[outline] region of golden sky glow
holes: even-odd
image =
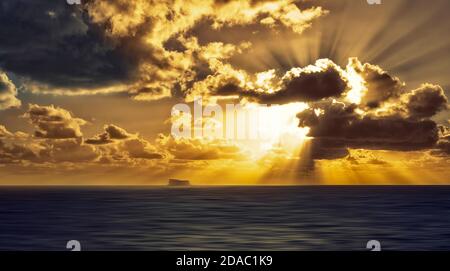
[[[76,7],[59,1],[26,5],[20,1],[7,0],[2,10],[9,18],[0,18],[0,34],[6,40],[0,43],[0,184],[19,185],[84,184],[166,184],[168,178],[188,179],[199,185],[385,184],[450,184],[450,139],[448,102],[450,82],[450,39],[448,35],[450,20],[446,12],[450,6],[447,0],[421,1],[394,0],[371,6],[366,1],[286,0],[270,1],[238,0],[234,1],[194,0],[157,1],[139,0],[90,1]],[[210,114],[199,120],[195,118],[195,100],[202,98],[203,108],[214,105],[224,111],[222,115]],[[185,123],[192,131],[192,136],[177,138],[172,133],[174,123]],[[190,112],[173,117],[173,107],[182,104]],[[226,111],[227,104],[240,107],[237,111]],[[25,19],[19,14],[24,10],[31,15]],[[258,111],[258,117],[248,115],[249,111]],[[239,120],[236,115],[246,111],[244,118]],[[193,132],[200,127],[201,134]]]

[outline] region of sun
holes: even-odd
[[[297,102],[283,105],[273,105],[269,106],[253,103],[249,103],[244,106],[242,110],[253,111],[251,112],[258,111],[257,118],[252,121],[257,125],[251,125],[246,128],[254,129],[253,133],[257,133],[258,137],[250,140],[245,140],[244,142],[253,158],[258,159],[264,157],[276,149],[281,150],[290,156],[292,156],[299,151],[299,148],[304,142],[310,129],[307,127],[299,127],[299,122],[297,116],[297,114],[310,107],[305,103]]]

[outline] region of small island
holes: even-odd
[[[190,185],[190,181],[188,180],[173,179],[169,179],[169,181],[168,186],[183,187],[191,186]]]

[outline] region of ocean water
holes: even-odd
[[[0,250],[66,250],[67,240],[79,240],[82,250],[295,250],[365,250],[366,242],[373,239],[380,241],[383,250],[450,250],[450,187],[440,186],[341,187],[329,186],[307,186],[303,187],[201,187],[179,188],[157,187],[47,187],[35,188],[0,187]]]

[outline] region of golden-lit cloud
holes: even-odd
[[[388,74],[380,67],[369,64],[363,64],[356,58],[351,58],[344,68],[327,59],[319,60],[313,65],[302,68],[292,68],[283,75],[274,70],[252,74],[217,60],[210,62],[217,73],[203,81],[194,83],[191,88],[197,90],[190,95],[199,95],[212,102],[227,96],[241,103],[240,110],[257,109],[265,113],[262,118],[264,122],[254,126],[269,136],[253,140],[207,137],[210,122],[215,119],[206,117],[200,126],[207,131],[191,138],[176,138],[161,133],[153,143],[145,139],[138,133],[131,133],[114,124],[105,125],[102,132],[90,138],[84,138],[81,127],[87,123],[63,108],[30,104],[28,112],[24,115],[36,129],[34,137],[26,136],[19,140],[14,139],[19,133],[13,134],[2,126],[2,138],[9,139],[2,142],[2,160],[6,163],[21,164],[34,167],[45,163],[60,164],[68,167],[84,165],[92,169],[94,164],[100,168],[120,166],[158,168],[158,176],[170,176],[195,171],[199,181],[219,173],[223,175],[223,181],[232,174],[226,175],[219,169],[247,166],[245,175],[249,183],[281,182],[286,183],[302,180],[307,183],[321,183],[325,177],[328,182],[337,181],[336,176],[343,177],[352,172],[352,178],[368,174],[367,183],[384,182],[390,175],[379,175],[372,173],[381,167],[388,172],[394,163],[385,159],[389,151],[401,156],[402,152],[416,152],[418,164],[425,158],[429,167],[438,167],[448,159],[448,128],[439,125],[430,118],[447,108],[448,101],[442,87],[426,83],[416,89],[410,90],[397,78]],[[178,116],[191,125],[196,126],[192,114]],[[262,103],[273,99],[281,104],[267,107]],[[335,177],[328,174],[337,167],[347,172],[337,173]],[[224,45],[218,44],[209,49],[211,55]],[[410,182],[411,177],[404,173],[403,180]],[[412,164],[405,167],[405,173],[417,164]],[[226,125],[219,120],[218,124],[225,130]],[[246,129],[256,123],[247,123]],[[222,121],[231,116],[227,113]],[[177,116],[170,119],[177,122]],[[255,163],[249,168],[248,163]]]
[[[429,84],[423,84],[419,89],[408,90],[399,79],[390,75],[379,67],[369,64],[362,64],[355,58],[351,58],[347,67],[347,71],[343,73],[351,89],[342,97],[335,99],[316,102],[311,104],[309,109],[299,113],[300,126],[312,128],[308,135],[320,141],[321,145],[331,148],[357,148],[391,150],[412,150],[433,148],[439,139],[438,126],[431,118],[441,111],[447,108],[447,99],[441,87]],[[349,94],[353,94],[358,99],[349,99]],[[357,89],[360,93],[355,93],[352,87]],[[361,76],[356,80],[354,76]]]
[[[95,148],[91,146],[82,143],[82,140],[79,138],[72,138],[70,139],[62,139],[48,140],[44,141],[40,144],[42,148],[39,152],[38,163],[55,163],[60,164],[66,162],[76,163],[87,162],[91,162],[98,158],[99,154]]]
[[[367,63],[363,64],[356,58],[350,58],[347,67],[347,73],[353,75],[353,80],[359,81],[362,80],[364,86],[360,87],[357,85],[351,86],[355,88],[349,94],[353,93],[359,98],[351,101],[366,107],[373,108],[379,107],[384,102],[392,98],[398,98],[403,91],[404,83],[397,78],[391,75],[378,66]]]
[[[235,1],[195,0],[183,1],[134,1],[117,0],[113,1],[92,1],[87,4],[88,13],[95,23],[109,23],[108,33],[113,36],[125,36],[137,34],[141,25],[148,23],[152,24],[152,29],[147,38],[150,44],[161,44],[176,34],[185,32],[191,28],[200,20],[207,18],[213,20],[213,27],[218,28],[228,25],[243,25],[258,22],[273,27],[277,25],[283,25],[290,28],[299,33],[306,28],[313,19],[326,13],[320,6],[302,11],[290,0],[272,1],[274,0],[256,1],[243,0]]]
[[[164,159],[165,154],[139,135],[138,133],[132,134],[128,132],[124,129],[112,124],[104,125],[104,132],[97,135],[93,138],[85,140],[85,143],[92,146],[96,146],[102,154],[101,161],[104,162],[111,162],[124,160],[141,159],[149,160],[158,159]]]
[[[17,90],[15,85],[14,84],[8,77],[5,73],[0,71],[0,110],[8,109],[9,108],[18,107],[21,105],[21,101],[16,97],[17,95]]]
[[[41,138],[52,138],[57,139],[74,138],[78,138],[82,136],[82,133],[80,129],[81,126],[86,124],[85,120],[78,118],[74,118],[70,112],[64,109],[52,105],[50,106],[42,106],[30,103],[28,112],[24,116],[36,127],[35,136]]]
[[[0,126],[0,138],[9,137],[7,136],[12,136],[12,133],[7,130],[5,126],[1,125]]]
[[[98,163],[113,163],[118,162],[132,165],[138,160],[156,160],[165,158],[165,153],[137,134],[133,134],[115,125],[105,125],[104,132],[91,139],[85,139],[80,127],[87,122],[74,116],[68,111],[62,108],[53,106],[43,106],[31,104],[27,113],[24,115],[36,129],[34,136],[21,132],[11,133],[5,126],[0,126],[0,150],[2,161],[6,163],[14,163],[29,167],[29,166],[58,164],[62,166],[67,166],[71,163],[85,163],[86,166]]]
[[[327,13],[323,8],[316,7],[300,10],[293,0],[275,0],[256,1],[250,0],[228,1],[203,0],[149,1],[145,0],[131,1],[120,0],[108,1],[87,1],[82,5],[68,8],[66,3],[26,3],[22,0],[5,6],[5,13],[19,20],[18,10],[25,10],[30,13],[42,13],[39,20],[30,17],[30,23],[42,29],[43,35],[54,34],[45,39],[30,29],[11,23],[14,19],[2,22],[5,28],[16,29],[9,38],[11,42],[0,47],[4,60],[1,66],[23,77],[23,81],[28,90],[37,93],[51,93],[61,95],[80,95],[122,92],[130,93],[136,100],[153,100],[171,96],[179,88],[186,93],[193,83],[201,81],[211,74],[210,60],[225,60],[236,54],[242,49],[241,45],[250,46],[245,37],[236,43],[211,42],[199,45],[196,36],[188,32],[198,24],[208,21],[211,29],[219,30],[225,27],[237,27],[249,25],[258,25],[269,30],[285,28],[299,34],[311,26],[313,21]],[[38,70],[29,68],[34,59],[48,54],[47,59]],[[31,44],[21,50],[26,50],[27,54],[17,55],[18,48],[9,44]]]
[[[6,37],[0,45],[0,101],[0,175],[2,183],[145,184],[164,184],[169,177],[191,178],[195,184],[391,184],[448,183],[448,170],[450,138],[448,118],[448,81],[445,76],[448,42],[445,33],[432,38],[427,31],[436,13],[421,10],[405,14],[396,13],[409,2],[385,3],[381,8],[395,7],[389,16],[347,1],[243,0],[229,1],[213,0],[163,1],[89,0],[80,5],[69,6],[63,1],[5,0],[0,12],[9,16],[0,17],[0,36]],[[189,112],[169,117],[172,105],[182,103],[190,109],[200,96],[206,104],[222,108],[231,102],[238,110],[205,116],[199,121]],[[178,122],[187,123],[192,129],[192,137],[185,138],[171,135],[169,126]],[[257,119],[245,114],[246,122],[226,123],[230,118],[249,109],[262,113]],[[412,14],[419,14],[417,24],[404,19]],[[94,95],[84,100],[77,95]],[[399,26],[408,28],[404,34]],[[200,126],[202,133],[193,132]],[[125,98],[128,106],[121,106]],[[239,138],[239,128],[244,136]]]
[[[232,159],[236,160],[247,159],[247,155],[241,147],[235,143],[217,139],[209,140],[198,138],[189,139],[185,138],[176,139],[171,136],[159,135],[157,142],[158,145],[170,153],[174,159],[185,160],[227,160]]]

